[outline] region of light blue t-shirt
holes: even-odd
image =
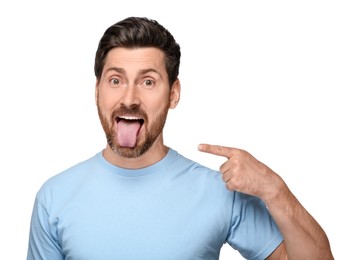
[[[219,259],[220,248],[227,242],[247,259],[265,259],[282,241],[282,237],[276,225],[270,216],[264,203],[258,198],[227,190],[219,172],[205,167],[184,157],[170,148],[167,155],[159,162],[151,166],[136,170],[119,168],[106,161],[100,152],[93,157],[49,179],[37,193],[32,216],[27,260],[43,259],[48,260],[142,260],[212,260]]]

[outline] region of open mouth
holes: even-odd
[[[115,120],[117,124],[117,140],[120,146],[125,147],[129,147],[131,148],[137,145],[137,138],[140,130],[142,126],[144,123],[144,119],[134,116],[120,116],[115,118]]]
[[[117,116],[116,119],[115,119],[118,124],[120,121],[124,121],[131,123],[138,122],[142,125],[144,123],[144,119],[140,118],[141,117],[131,116]]]

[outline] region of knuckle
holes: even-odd
[[[225,183],[226,182],[226,178],[224,174],[222,175],[222,179]]]
[[[221,154],[223,152],[223,148],[220,146],[215,146],[214,149],[214,151],[215,149],[217,153]]]
[[[223,165],[221,165],[219,169],[221,173],[224,173],[225,171],[225,166]]]
[[[230,181],[226,183],[226,188],[231,191],[234,191],[235,189],[235,188],[231,181]]]

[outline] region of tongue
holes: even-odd
[[[120,120],[117,124],[117,139],[119,144],[123,147],[128,147],[132,148],[136,145],[137,137],[141,124],[139,121],[135,120]]]

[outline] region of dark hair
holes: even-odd
[[[97,80],[100,80],[108,52],[112,49],[118,47],[132,48],[145,47],[154,47],[159,49],[165,54],[165,65],[169,80],[170,87],[178,77],[179,71],[181,53],[179,44],[175,40],[171,33],[156,21],[143,17],[129,17],[109,27],[105,32],[100,41],[96,52],[94,69]]]

